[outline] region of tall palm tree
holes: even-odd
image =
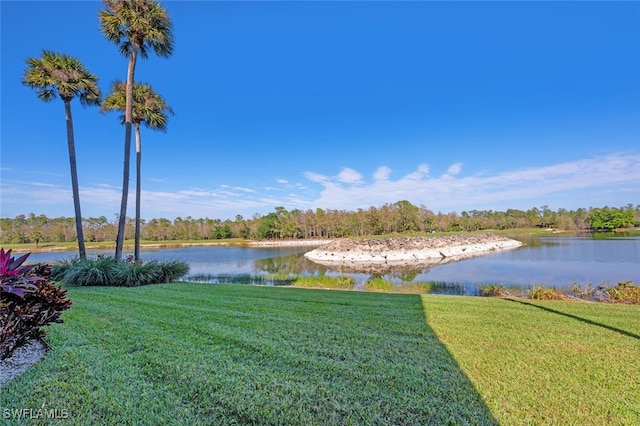
[[[126,86],[125,128],[123,186],[115,255],[117,260],[121,260],[125,232],[129,177],[132,121],[133,86],[136,62],[139,54],[142,58],[147,58],[149,49],[153,49],[156,55],[163,57],[169,57],[173,51],[173,41],[172,24],[167,12],[160,3],[154,0],[103,0],[104,8],[99,14],[99,19],[101,26],[101,31],[106,38],[118,46],[121,53],[129,59]]]
[[[77,96],[83,106],[99,105],[101,96],[97,81],[97,76],[88,71],[79,60],[71,56],[44,50],[41,58],[26,58],[27,67],[22,80],[25,85],[37,91],[37,95],[43,102],[48,102],[59,96],[63,101],[65,108],[67,136],[71,176],[79,254],[81,259],[86,259],[86,253],[83,233],[76,160],[73,123],[71,109],[71,100]]]
[[[153,130],[166,131],[168,118],[167,113],[173,114],[172,109],[158,93],[154,92],[151,84],[141,83],[135,83],[133,87],[132,118],[132,123],[135,129],[136,143],[136,206],[135,229],[135,240],[134,259],[136,263],[140,261],[140,221],[141,187],[141,161],[142,155],[140,129],[141,124]],[[126,111],[126,83],[117,81],[112,86],[111,92],[102,103],[101,111]],[[121,122],[125,125],[125,116],[124,113],[121,117]]]

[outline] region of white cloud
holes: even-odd
[[[330,180],[329,178],[323,175],[312,172],[305,172],[305,177],[311,181],[314,182],[323,184],[329,182]]]
[[[353,169],[349,168],[343,168],[341,172],[339,173],[337,177],[340,182],[349,183],[349,184],[360,183],[362,180],[362,175]]]
[[[558,209],[609,205],[618,206],[640,201],[640,153],[618,153],[556,164],[490,173],[485,171],[474,175],[463,175],[460,162],[452,164],[444,175],[431,178],[428,165],[420,165],[413,171],[395,180],[391,179],[391,168],[381,165],[367,182],[356,169],[345,167],[334,176],[327,176],[313,172],[306,172],[303,176],[321,190],[313,190],[301,183],[279,182],[283,186],[270,188],[223,185],[212,187],[185,187],[174,190],[148,191],[143,188],[142,197],[143,218],[187,216],[232,219],[238,214],[249,217],[255,213],[265,214],[274,210],[275,206],[285,206],[288,210],[324,208],[347,210],[377,206],[405,199],[416,205],[425,205],[432,210],[445,212],[478,209],[528,208],[550,203],[551,198],[558,200]],[[10,217],[31,212],[51,216],[73,216],[73,198],[67,182],[53,183],[39,181],[11,180],[3,176],[1,183],[2,217]],[[81,187],[80,195],[84,217],[104,216],[111,217],[119,210],[121,193],[120,188],[100,183],[90,187]],[[128,215],[133,215],[134,191],[130,190]]]
[[[332,181],[327,181],[315,205],[326,208],[349,209],[365,208],[405,199],[417,204],[424,204],[433,209],[446,211],[482,208],[517,208],[524,203],[530,206],[539,204],[548,197],[554,197],[561,193],[573,191],[577,199],[566,198],[566,202],[583,207],[602,204],[597,195],[605,191],[618,190],[640,183],[640,154],[613,154],[540,167],[506,171],[495,174],[486,173],[470,176],[461,176],[462,164],[457,162],[449,167],[447,173],[437,178],[429,177],[427,166],[421,166],[415,171],[396,181],[375,178],[385,174],[376,172],[373,182],[355,186],[345,186]],[[625,204],[634,200],[625,199],[620,202]],[[590,194],[584,195],[585,189],[591,189]]]
[[[417,170],[411,173],[410,173],[403,178],[402,181],[417,181],[421,180],[425,178],[429,175],[429,167],[426,165],[420,165],[417,169]]]
[[[232,188],[235,189],[237,191],[249,193],[252,193],[257,192],[254,189],[241,187],[236,187]]]
[[[462,168],[462,163],[455,163],[448,168],[447,173],[447,174],[451,176],[455,176],[459,174],[461,172]]]
[[[389,176],[390,176],[392,171],[389,167],[385,166],[380,166],[376,171],[373,176],[375,181],[384,181],[388,180]]]

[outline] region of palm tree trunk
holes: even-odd
[[[121,261],[124,242],[129,183],[130,167],[131,135],[132,131],[132,115],[133,93],[133,83],[138,50],[139,48],[134,44],[131,53],[128,67],[126,91],[125,124],[124,164],[123,177],[123,184],[121,204],[118,227],[118,231],[116,243],[115,257],[117,261]]]
[[[136,145],[136,196],[135,237],[134,260],[137,265],[140,261],[140,234],[141,198],[141,144],[140,127],[139,123],[135,123]]]
[[[76,228],[78,243],[79,256],[81,260],[86,259],[86,253],[82,225],[82,218],[80,205],[78,180],[77,175],[77,171],[74,136],[72,114],[71,112],[70,99],[63,99],[65,107],[67,133],[70,168],[74,205]]]

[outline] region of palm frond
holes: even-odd
[[[142,124],[153,130],[165,131],[167,126],[168,120],[167,114],[174,114],[173,110],[166,102],[163,97],[156,93],[150,84],[146,83],[134,83],[133,92],[132,117],[132,121],[137,124]],[[112,84],[110,93],[103,101],[101,107],[101,112],[114,111],[125,111],[126,103],[126,83],[120,81],[116,81]],[[124,123],[124,115],[121,115],[121,123]]]
[[[167,12],[161,4],[154,0],[103,0],[104,8],[99,14],[102,34],[111,42],[117,45],[121,54],[129,56],[135,47],[143,58],[148,58],[148,50],[152,49],[158,56],[167,57],[173,53],[173,41],[172,24]]]
[[[77,58],[67,55],[44,50],[41,58],[29,58],[25,59],[27,66],[22,80],[25,85],[35,90],[39,99],[48,102],[59,96],[64,100],[71,100],[77,96],[83,106],[92,105],[99,105],[101,96],[97,83],[98,77],[90,72]]]

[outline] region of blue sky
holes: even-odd
[[[152,84],[174,109],[166,134],[142,128],[143,164],[143,218],[206,217],[223,219],[269,213],[279,206],[291,209],[365,209],[405,199],[435,211],[527,209],[547,205],[552,209],[640,204],[640,2],[181,2],[164,2],[174,23],[175,52],[168,60],[155,57],[138,61],[135,80]],[[1,1],[1,217],[32,213],[73,217],[63,104],[59,99],[45,105],[21,81],[27,56],[40,56],[43,48],[75,56],[100,78],[101,90],[108,91],[111,81],[126,77],[127,59],[100,34],[97,15],[102,3],[90,1],[64,2]],[[83,217],[114,216],[119,209],[122,174],[124,130],[115,114],[100,114],[97,108],[83,109],[76,100],[73,107]],[[133,216],[133,197],[127,215]],[[135,182],[132,168],[131,195]]]

